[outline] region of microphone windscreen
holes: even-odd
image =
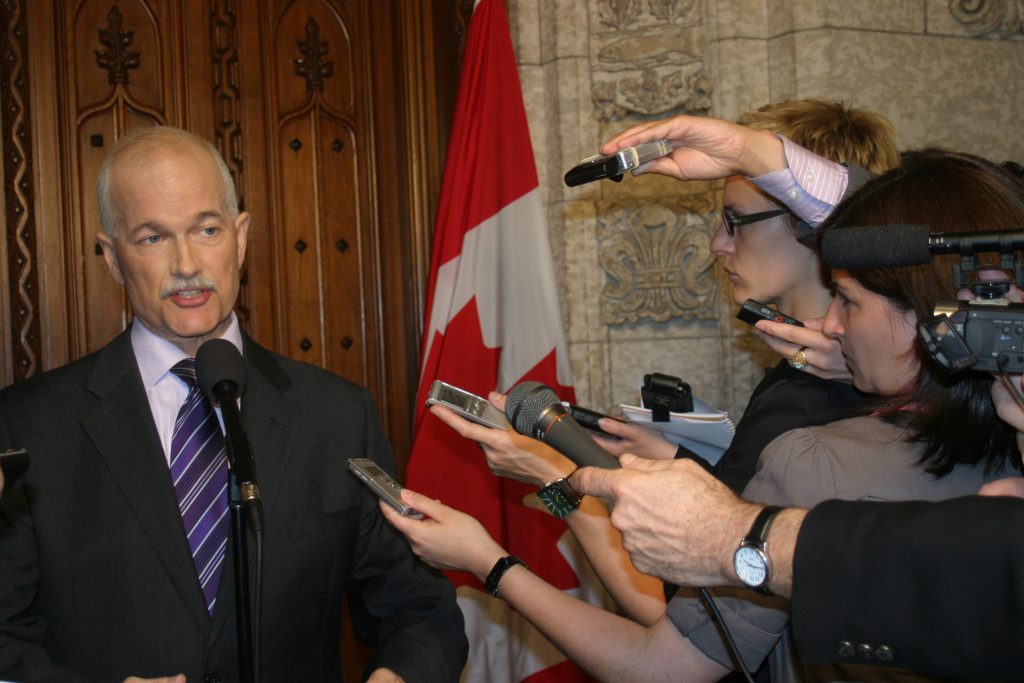
[[[196,354],[196,364],[197,382],[204,393],[213,403],[219,403],[223,400],[240,396],[244,392],[246,381],[246,370],[240,353],[234,344],[224,339],[212,339],[202,344]],[[232,383],[235,388],[233,395],[217,395],[213,389],[217,388],[223,393],[225,387],[217,387],[226,381]]]
[[[930,261],[932,256],[929,246],[930,227],[925,225],[885,225],[881,226],[848,227],[825,230],[821,243],[821,257],[825,264],[833,268],[849,269],[919,265]]]
[[[561,402],[554,390],[540,382],[528,381],[515,386],[509,393],[506,399],[505,412],[506,416],[518,433],[529,435],[533,433],[536,424],[542,412],[551,405]]]

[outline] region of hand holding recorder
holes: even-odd
[[[599,150],[604,154],[610,154],[622,149],[658,140],[666,140],[673,148],[669,154],[651,161],[639,171],[657,173],[683,180],[710,180],[736,175],[754,177],[786,168],[786,159],[781,141],[770,132],[753,130],[741,125],[718,119],[685,115],[680,115],[659,121],[641,124],[630,128],[610,138]]]
[[[413,552],[434,568],[469,571],[483,581],[497,561],[508,554],[487,532],[477,519],[409,489],[404,489],[401,494],[401,505],[423,511],[429,519],[413,520],[400,514],[391,506],[382,503],[381,510],[384,517],[399,531],[407,537]]]
[[[402,486],[370,459],[364,458],[348,460],[347,466],[350,472],[361,481],[380,498],[381,502],[392,509],[401,517],[409,517],[415,519],[423,519],[424,515],[419,511],[404,503],[401,498]]]
[[[463,437],[478,442],[482,449],[491,472],[498,476],[518,481],[540,488],[550,482],[566,476],[577,467],[572,461],[551,447],[538,440],[520,434],[510,429],[495,429],[470,421],[444,404],[435,404],[430,410],[437,417]],[[505,398],[499,394],[493,394],[500,397],[502,406]]]

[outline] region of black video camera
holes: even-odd
[[[644,383],[641,389],[641,396],[644,407],[652,411],[652,421],[657,422],[669,422],[669,412],[676,412],[684,413],[693,411],[693,401],[691,387],[679,378],[659,373],[644,374]]]
[[[986,372],[1024,373],[1024,304],[1011,303],[1004,298],[1013,283],[1022,288],[1022,265],[1020,259],[1003,252],[1001,266],[1004,271],[1013,270],[1015,280],[979,281],[968,284],[977,298],[971,301],[939,302],[934,309],[934,316],[918,321],[919,336],[932,358],[943,367],[953,372],[969,369]],[[954,268],[955,286],[959,289],[966,280],[968,272],[978,267],[973,256],[965,254],[960,264]]]
[[[918,326],[919,335],[932,358],[942,366],[954,372],[969,368],[979,371],[1017,373],[1024,373],[1024,304],[1009,303],[1003,300],[998,302],[986,301],[942,302],[936,306],[935,316],[919,321]]]

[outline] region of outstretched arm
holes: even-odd
[[[723,484],[690,460],[655,461],[624,454],[620,460],[624,468],[617,470],[581,469],[572,476],[572,483],[581,492],[610,499],[613,503],[612,524],[622,532],[624,545],[638,569],[681,585],[692,586],[741,585],[732,565],[733,552],[763,506],[742,501]],[[792,563],[797,534],[806,511],[788,508],[780,513],[772,527],[768,547],[773,569],[769,586],[776,595],[789,596],[792,589]]]
[[[728,672],[725,668],[709,659],[683,637],[665,617],[650,627],[645,627],[576,599],[550,585],[522,566],[516,565],[507,571],[498,585],[499,596],[525,617],[571,659],[601,681],[675,681],[685,671],[688,680],[716,681]],[[507,554],[473,518],[412,491],[403,490],[402,499],[430,517],[423,520],[404,518],[382,503],[383,515],[401,532],[407,536],[414,552],[433,566],[471,571],[483,582],[497,561]]]
[[[757,131],[734,123],[711,118],[680,115],[664,120],[635,126],[613,137],[600,148],[603,153],[659,139],[667,139],[673,146],[672,154],[647,163],[635,170],[633,174],[653,172],[684,180],[712,180],[737,175],[747,176],[763,191],[784,204],[803,221],[812,226],[820,225],[849,188],[850,178],[847,168],[816,155],[790,141],[766,131]],[[856,175],[863,181],[867,172],[859,171]]]
[[[616,602],[629,617],[644,625],[653,624],[665,614],[665,600],[661,581],[640,572],[633,566],[623,548],[619,532],[610,525],[606,508],[598,499],[585,497],[579,508],[564,518],[601,581]],[[432,406],[431,411],[462,436],[478,442],[485,454],[489,467],[494,474],[526,483],[540,488],[553,481],[570,475],[577,467],[569,459],[542,442],[509,430],[498,430],[474,424],[442,406]],[[493,393],[492,399],[499,407],[503,406],[504,397]]]
[[[771,132],[754,130],[741,125],[718,119],[685,115],[680,115],[668,119],[637,125],[615,135],[602,145],[600,152],[607,154],[642,143],[662,139],[670,141],[676,147],[671,154],[648,163],[641,167],[641,172],[654,172],[684,180],[710,180],[736,175],[755,177],[786,168],[786,159],[781,141]]]

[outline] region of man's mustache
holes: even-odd
[[[209,290],[213,292],[217,292],[217,287],[214,282],[201,276],[195,276],[188,278],[175,278],[162,289],[160,296],[164,299],[169,298],[179,291],[198,290]]]

